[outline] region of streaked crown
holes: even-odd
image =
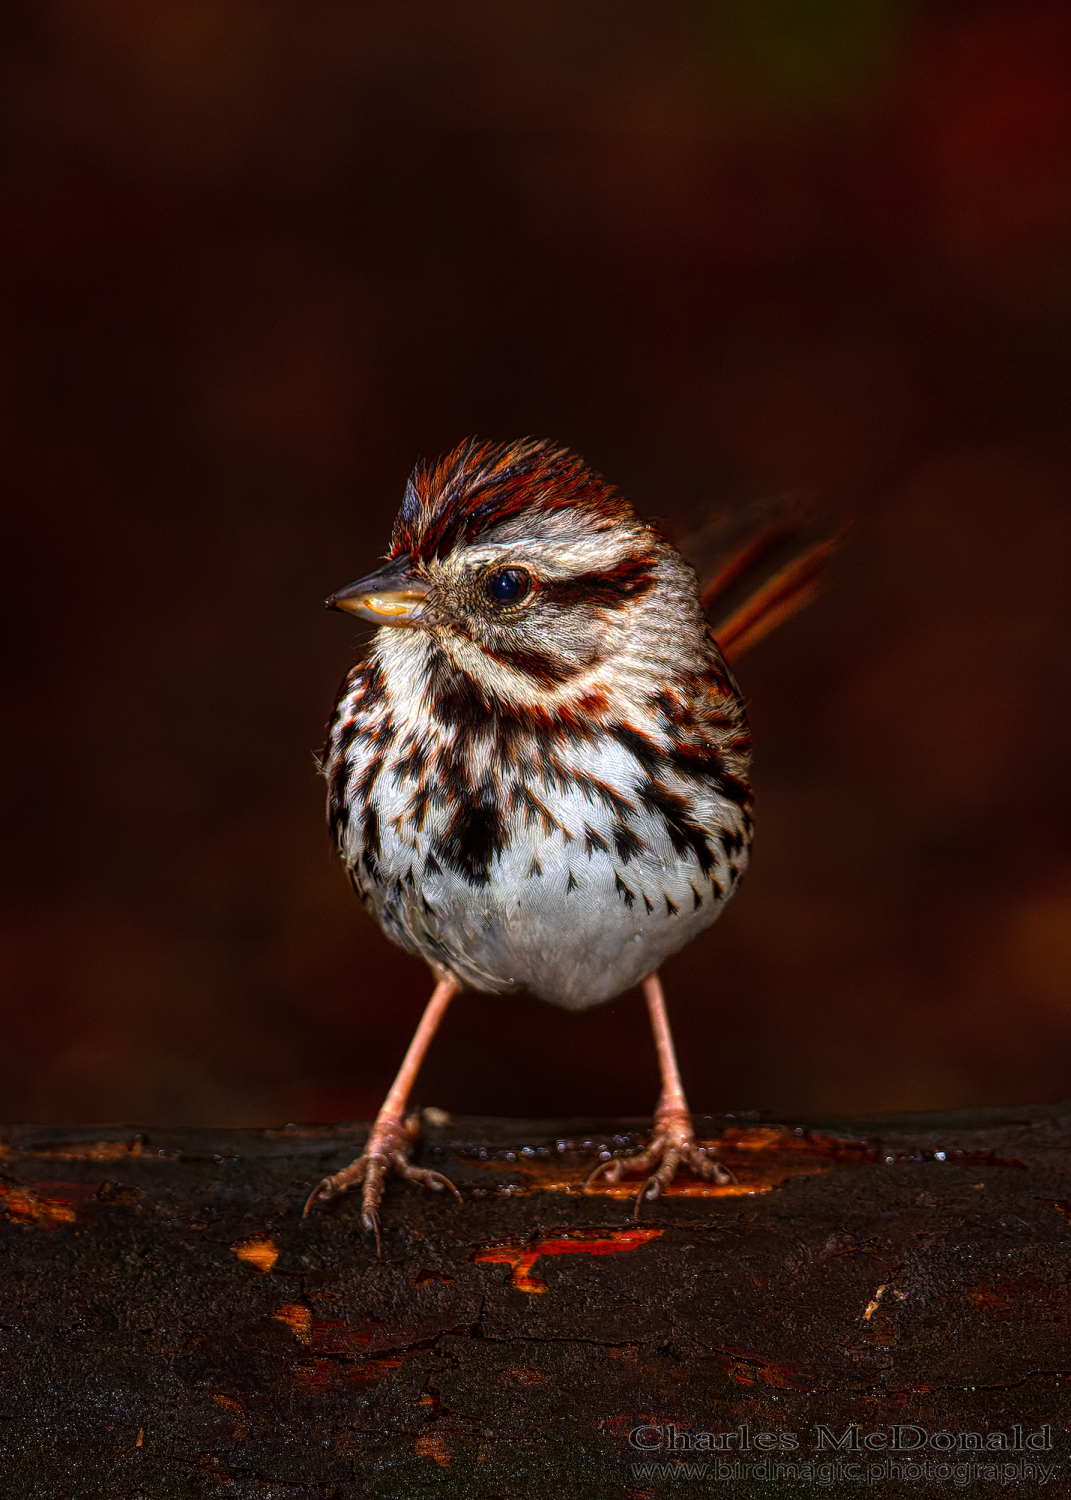
[[[554,441],[531,439],[495,445],[468,439],[433,465],[418,464],[409,480],[391,540],[389,559],[407,556],[418,562],[441,558],[511,522],[537,520],[567,513],[596,532],[639,519],[620,493],[580,457]]]

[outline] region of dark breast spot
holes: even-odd
[[[715,862],[705,830],[691,817],[691,809],[686,799],[671,792],[659,782],[650,781],[640,788],[641,801],[649,811],[661,814],[674,849],[678,856],[684,856],[690,851],[705,875],[709,874]]]
[[[613,840],[616,853],[623,863],[627,864],[631,858],[643,851],[644,844],[641,838],[630,828],[622,823],[617,823],[613,830]]]
[[[721,751],[716,746],[677,746],[668,756],[669,763],[677,774],[696,781],[708,783],[720,795],[739,806],[746,807],[752,803],[752,794],[749,784],[726,769]]]
[[[383,755],[376,755],[371,758],[356,781],[355,790],[358,799],[364,800],[369,797],[383,765]]]
[[[352,718],[341,726],[333,737],[333,747],[334,753],[340,756],[344,756],[351,746],[359,731],[356,718]]]
[[[587,854],[590,858],[595,851],[608,852],[609,846],[606,840],[595,830],[585,823],[585,832],[584,847]]]
[[[509,845],[508,829],[499,809],[487,793],[481,796],[466,797],[461,800],[446,832],[435,844],[435,852],[442,863],[474,886],[483,886],[489,884],[491,864]]]
[[[428,762],[428,750],[425,744],[418,740],[408,745],[403,755],[393,763],[392,770],[396,785],[405,780],[420,778]]]
[[[411,796],[406,807],[406,815],[417,833],[421,832],[424,826],[428,804],[430,799],[430,793],[425,787],[420,787]]]
[[[560,772],[562,786],[567,789],[575,789],[583,793],[589,802],[600,801],[620,819],[635,811],[634,804],[606,782],[581,771],[567,771],[563,768]]]
[[[340,847],[348,827],[350,815],[346,795],[348,788],[348,766],[344,758],[339,757],[331,766],[328,778],[328,822],[330,833],[336,845]]]
[[[488,706],[475,680],[467,673],[456,668],[439,652],[431,660],[428,681],[428,699],[437,718],[448,726],[465,734],[484,728],[487,722]]]
[[[538,818],[545,833],[549,834],[558,826],[553,816],[526,784],[518,783],[510,790],[509,803],[511,812],[517,813],[523,810],[526,829]]]
[[[626,724],[608,725],[608,732],[627,750],[633,755],[648,776],[653,776],[660,770],[665,760],[665,756],[659,748],[647,735]]]
[[[378,812],[372,804],[367,804],[362,812],[361,825],[362,838],[366,860],[369,856],[374,860],[379,860],[381,849]]]

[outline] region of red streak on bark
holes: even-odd
[[[471,1258],[476,1262],[504,1263],[513,1267],[511,1285],[516,1289],[530,1293],[541,1293],[548,1290],[547,1283],[530,1272],[535,1261],[542,1255],[580,1254],[601,1255],[633,1249],[661,1235],[663,1231],[658,1229],[634,1229],[545,1239],[528,1245],[507,1245],[487,1246],[475,1252]]]

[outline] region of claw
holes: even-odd
[[[645,1198],[655,1199],[660,1195],[661,1187],[656,1176],[652,1174],[642,1185],[635,1199],[632,1218],[634,1223],[639,1223],[642,1204]]]
[[[325,1178],[312,1189],[305,1202],[302,1214],[302,1218],[307,1218],[313,1207],[321,1198],[325,1200],[331,1196],[331,1186],[329,1178]]]

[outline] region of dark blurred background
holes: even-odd
[[[8,0],[3,9],[2,429],[5,458],[5,881],[0,1118],[249,1124],[368,1115],[377,1107],[430,986],[422,966],[391,948],[356,903],[327,842],[313,751],[360,632],[321,601],[373,565],[413,462],[465,437],[555,436],[582,452],[644,510],[685,529],[711,508],[798,489],[859,519],[823,599],[741,663],[757,744],[758,836],[752,874],[720,924],[664,971],[692,1102],[703,1110],[854,1111],[1007,1102],[1071,1094],[1070,569],[1071,11],[1031,0],[541,0],[365,4],[320,0]],[[460,1111],[511,1114],[649,1113],[658,1083],[642,1005],[635,994],[579,1017],[525,999],[457,1001],[420,1081],[419,1100]]]

